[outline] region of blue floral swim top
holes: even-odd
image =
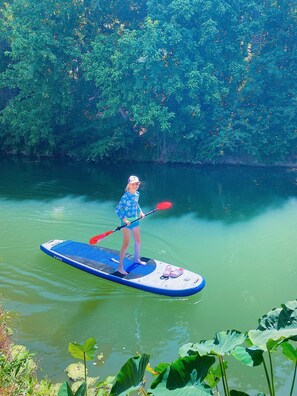
[[[138,191],[135,192],[135,194],[131,194],[128,190],[121,198],[115,210],[118,217],[122,220],[125,218],[130,221],[131,221],[135,219],[140,216],[141,210],[141,209],[138,203],[139,197],[140,195]]]

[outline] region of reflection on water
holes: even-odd
[[[176,360],[179,347],[187,342],[195,342],[213,337],[216,331],[230,329],[244,331],[257,326],[257,319],[272,308],[296,297],[297,257],[296,229],[297,207],[297,172],[292,169],[228,167],[197,167],[132,164],[108,166],[85,166],[48,162],[40,163],[2,160],[0,184],[0,238],[0,283],[6,306],[20,314],[16,335],[18,341],[26,345],[35,353],[46,374],[55,380],[64,379],[64,367],[73,361],[66,349],[71,341],[82,342],[90,336],[97,338],[99,350],[104,353],[105,364],[99,367],[90,366],[92,375],[100,375],[101,379],[110,374],[116,374],[124,362],[137,352],[150,353],[152,366],[161,361]],[[200,294],[183,299],[176,299],[154,295],[105,281],[72,268],[43,254],[39,249],[40,244],[50,239],[69,239],[87,242],[91,236],[114,228],[117,224],[114,208],[125,187],[125,181],[130,174],[137,174],[142,180],[141,191],[141,205],[145,211],[153,208],[156,203],[167,200],[173,202],[173,208],[150,216],[142,221],[142,254],[200,272],[206,279],[206,287]],[[246,390],[246,383],[252,389],[259,389],[262,385],[256,372],[234,364],[231,381]],[[118,249],[121,243],[121,233],[117,232],[102,241],[103,246]],[[288,371],[283,370],[280,375],[285,383]]]
[[[216,166],[200,167],[141,164],[125,164],[92,166],[87,165],[83,168],[79,165],[68,165],[50,162],[41,163],[1,161],[0,196],[10,199],[22,200],[26,199],[45,200],[55,199],[69,195],[83,197],[91,201],[95,200],[116,202],[121,195],[125,186],[127,177],[132,173],[138,174],[141,179],[142,204],[150,207],[158,202],[169,200],[174,203],[174,211],[168,212],[168,216],[178,216],[191,213],[208,220],[218,220],[230,223],[247,220],[257,215],[267,208],[281,206],[289,197],[296,197],[297,179],[297,169],[273,168],[223,167]],[[56,211],[57,215],[64,209],[57,207]]]

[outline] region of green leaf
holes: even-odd
[[[69,344],[68,351],[71,353],[72,357],[79,359],[84,360],[84,355],[83,346],[77,343],[73,342],[72,342],[70,343]]]
[[[66,382],[64,382],[61,386],[58,393],[58,396],[74,396],[72,391],[68,383]]]
[[[218,365],[215,369],[212,367],[210,368],[206,377],[206,381],[211,388],[214,388],[218,383],[222,377],[221,365],[219,363]],[[225,361],[223,362],[225,370],[228,368],[228,362]]]
[[[211,388],[202,381],[205,379],[210,368],[215,363],[215,358],[211,356],[202,356],[196,355],[194,356],[187,356],[179,359],[173,363],[163,372],[158,376],[151,386],[154,395],[165,395],[169,391],[173,394],[180,395],[182,390],[182,395],[213,395]]]
[[[193,344],[186,344],[180,349],[180,353],[185,354],[186,350],[188,355],[199,353],[200,356],[211,354],[222,356],[229,354],[238,346],[242,344],[246,340],[246,335],[235,330],[230,330],[226,331],[223,331],[216,333],[215,338],[212,340],[203,341],[199,343]]]
[[[278,345],[281,342],[291,338],[294,336],[297,336],[297,329],[284,329],[280,330],[269,330],[265,331],[257,330],[250,330],[248,333],[250,339],[254,345],[260,347],[263,351],[267,351],[271,345],[275,346],[275,343],[269,343],[270,340],[277,341]]]
[[[233,357],[242,363],[250,367],[252,367],[260,365],[263,361],[263,350],[255,347],[246,348],[239,346],[238,345],[231,353]]]
[[[259,320],[259,325],[257,329],[262,331],[267,330],[278,330],[292,328],[297,328],[297,300],[293,300],[281,305],[281,308],[275,308],[261,318]]]
[[[83,348],[83,350],[86,354],[87,360],[92,360],[94,359],[94,355],[97,349],[96,341],[94,338],[90,338],[84,343]]]
[[[95,350],[96,348],[96,340],[94,338],[90,338],[86,340],[83,346],[83,350],[86,352],[90,351],[91,350]]]
[[[282,351],[283,353],[287,358],[295,363],[297,363],[297,347],[295,350],[294,348],[289,342],[285,342],[281,344]]]
[[[69,343],[68,351],[70,352],[73,357],[79,359],[84,360],[84,356],[86,356],[86,360],[90,360],[94,359],[94,354],[97,348],[96,345],[96,340],[93,338],[89,338],[83,345],[73,342]]]
[[[77,390],[74,396],[84,396],[86,392],[86,385],[84,382]]]
[[[184,357],[190,355],[193,347],[196,344],[191,343],[187,343],[180,347],[178,352],[180,357]],[[197,352],[196,350],[195,353]]]
[[[284,304],[279,308],[274,309],[259,319],[259,327],[255,330],[250,330],[248,333],[249,338],[254,345],[265,351],[267,350],[274,350],[278,344],[289,339],[296,339],[297,335],[297,299]]]
[[[108,377],[103,380],[105,381],[101,381],[97,383],[97,392],[96,396],[106,396],[110,391],[114,382],[115,378],[116,377],[110,376],[108,376]]]
[[[194,385],[188,384],[186,386],[181,389],[179,388],[172,390],[170,390],[170,395],[175,396],[210,396],[214,395],[214,394],[210,388],[206,385],[202,384],[198,385]],[[154,389],[153,393],[149,393],[149,395],[151,394],[155,396],[168,396],[169,391],[168,390],[162,383],[158,388]]]
[[[124,364],[116,378],[115,384],[113,386],[110,393],[111,396],[125,395],[129,394],[130,391],[138,389],[141,384],[142,383],[147,364],[148,364],[150,355],[145,354],[141,354],[143,355],[131,358]]]
[[[250,395],[246,393],[241,391],[231,390],[230,393],[231,396],[248,396]],[[261,392],[262,393],[258,393],[257,396],[265,396],[265,394]]]
[[[282,340],[280,341],[276,340],[275,342],[273,339],[271,339],[267,342],[266,346],[268,350],[272,352],[276,350],[280,342],[282,342]]]
[[[167,368],[170,364],[162,362],[160,363],[156,366],[154,368],[154,372],[161,373]]]

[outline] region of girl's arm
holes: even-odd
[[[126,213],[126,207],[124,195],[123,195],[121,199],[117,205],[115,209],[115,211],[117,215],[120,219],[124,221],[124,220]]]
[[[139,204],[138,205],[137,203],[138,207],[139,216],[144,217],[145,217],[145,215],[142,210]]]

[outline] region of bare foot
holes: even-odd
[[[126,275],[129,273],[127,272],[123,269],[117,269],[117,272],[121,273],[122,275]]]
[[[143,261],[142,262],[139,258],[139,260],[136,260],[135,263],[142,265],[146,265],[147,263]]]

